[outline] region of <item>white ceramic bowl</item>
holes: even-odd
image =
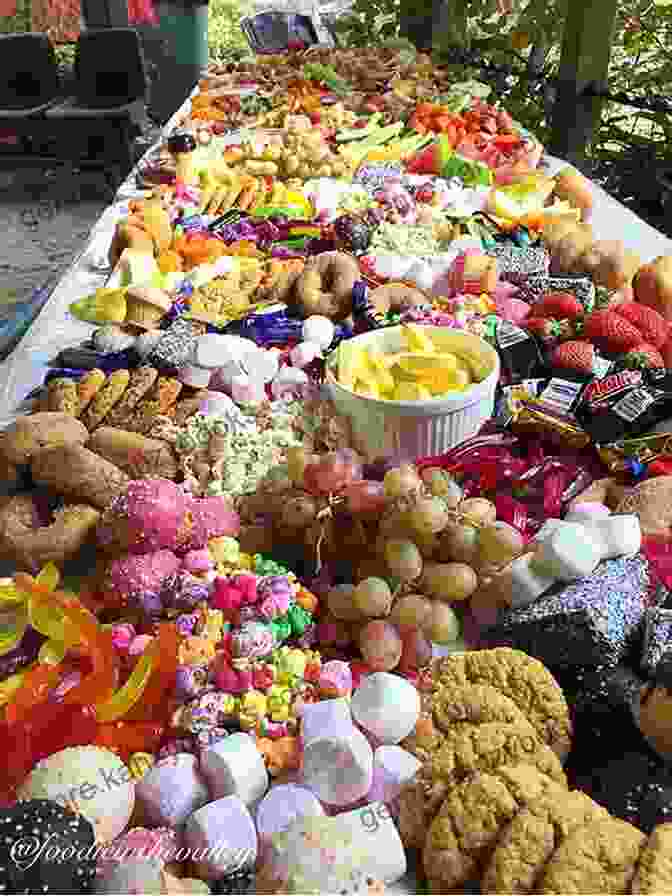
[[[439,350],[450,352],[462,345],[476,351],[491,364],[491,371],[483,381],[465,390],[437,399],[422,401],[399,401],[370,398],[356,393],[335,381],[338,353],[334,351],[327,362],[327,389],[339,414],[350,419],[355,443],[354,447],[370,461],[385,457],[393,461],[413,460],[419,457],[439,455],[473,436],[493,413],[496,388],[500,373],[499,357],[493,348],[477,336],[450,328],[427,326],[426,330]],[[390,327],[369,332],[353,338],[363,347],[386,353],[402,352],[406,346],[401,327]]]

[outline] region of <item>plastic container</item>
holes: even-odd
[[[335,375],[338,353],[334,352],[327,361],[326,387],[339,414],[350,419],[353,431],[354,447],[370,461],[385,457],[394,462],[441,454],[476,434],[483,424],[492,416],[500,368],[499,358],[495,350],[479,337],[458,330],[429,326],[424,328],[440,350],[450,352],[462,345],[474,350],[492,362],[492,369],[486,379],[464,391],[428,401],[399,401],[375,399],[357,394],[336,382]],[[391,327],[373,331],[354,337],[361,346],[388,353],[405,350],[401,327]]]

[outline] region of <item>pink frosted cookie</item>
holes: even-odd
[[[186,493],[172,481],[164,479],[131,480],[124,494],[115,499],[103,515],[97,534],[100,544],[105,547],[117,546],[138,553],[154,552],[163,549],[174,549],[178,546],[180,532],[184,524],[188,501]]]
[[[165,580],[179,569],[180,561],[171,550],[160,550],[155,552],[140,555],[130,554],[112,562],[107,575],[107,586],[115,595],[119,595],[123,600],[138,604],[144,610],[149,613],[161,611],[160,595]]]

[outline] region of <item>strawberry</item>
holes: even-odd
[[[595,355],[595,349],[590,343],[578,341],[568,341],[557,347],[552,354],[551,361],[553,367],[557,367],[583,373],[592,374]]]
[[[626,302],[613,307],[614,312],[635,326],[643,337],[642,341],[660,349],[668,339],[668,326],[661,314],[654,309],[635,302]]]
[[[531,333],[543,342],[549,342],[557,339],[560,334],[560,328],[557,321],[551,318],[535,317],[530,316],[524,320],[523,325],[527,331]]]
[[[670,331],[669,337],[661,348],[660,351],[666,369],[672,369],[672,331]]]
[[[533,306],[530,313],[530,317],[550,317],[558,319],[566,319],[573,320],[583,315],[584,309],[580,301],[571,293],[560,292],[556,291],[547,293],[537,302]]]
[[[583,335],[591,342],[608,352],[617,353],[627,352],[643,342],[642,335],[635,326],[611,309],[607,309],[594,312],[587,317],[584,322]]]
[[[661,354],[658,350],[655,345],[642,343],[626,354],[623,360],[624,365],[630,368],[665,368],[665,363]]]

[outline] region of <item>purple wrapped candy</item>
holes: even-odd
[[[186,637],[194,634],[195,629],[199,619],[198,615],[193,613],[181,614],[176,618],[176,624],[179,634]]]
[[[208,675],[207,670],[199,667],[179,666],[176,671],[175,686],[175,696],[180,699],[190,699],[196,697],[204,688],[207,684]]]
[[[155,617],[160,616],[163,612],[163,603],[160,594],[152,591],[145,591],[135,596],[135,602],[144,614],[149,617]]]
[[[210,595],[210,588],[208,583],[186,572],[179,572],[170,576],[165,582],[161,594],[162,600],[167,608],[188,611],[196,607],[200,602],[207,601]]]
[[[271,576],[262,580],[258,586],[258,596],[259,600],[258,609],[259,614],[263,619],[270,620],[283,616],[289,611],[293,598],[293,593],[288,580],[285,576]]]
[[[14,674],[27,665],[33,662],[36,658],[40,648],[46,639],[34,629],[32,627],[28,627],[19,644],[13,649],[0,657],[0,679],[4,679]]]

